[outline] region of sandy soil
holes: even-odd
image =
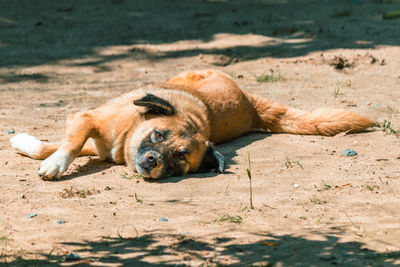
[[[228,265],[299,266],[395,266],[400,263],[400,149],[398,136],[400,109],[400,19],[382,20],[382,14],[400,9],[399,1],[331,1],[199,1],[111,0],[101,1],[29,1],[2,0],[0,10],[0,261],[12,265],[90,265],[117,266],[126,264],[213,266]],[[61,180],[52,182],[40,180],[36,173],[40,162],[18,155],[10,148],[9,138],[18,133],[28,132],[44,140],[55,141],[62,139],[65,119],[72,112],[97,106],[111,98],[151,82],[162,82],[181,71],[206,68],[218,69],[232,75],[242,87],[252,92],[298,108],[309,110],[321,107],[347,108],[369,116],[387,127],[365,133],[333,137],[254,133],[218,147],[228,160],[227,173],[218,175],[212,173],[167,179],[152,184],[132,176],[124,166],[117,166],[87,157],[76,160]],[[254,210],[249,204],[248,154],[250,154]],[[273,73],[274,81],[257,81],[257,76]],[[355,157],[341,156],[346,147],[359,152]],[[71,252],[78,254],[82,259],[68,260]]]

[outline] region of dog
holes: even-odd
[[[336,109],[307,112],[291,108],[268,99],[262,98],[240,89],[231,77],[219,71],[206,70],[204,71],[188,71],[173,78],[161,85],[149,85],[121,96],[97,108],[72,114],[67,120],[65,137],[61,144],[43,142],[33,136],[26,134],[19,134],[11,138],[11,146],[19,153],[42,161],[38,174],[43,179],[53,179],[61,177],[73,160],[79,156],[97,155],[100,159],[126,165],[146,178],[157,179],[173,176],[182,176],[188,173],[206,172],[212,169],[224,172],[224,156],[215,149],[214,144],[221,144],[246,134],[255,129],[276,133],[287,133],[305,135],[323,135],[330,136],[343,132],[357,133],[375,124],[372,120],[346,110]]]

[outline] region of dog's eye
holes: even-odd
[[[161,133],[157,132],[155,134],[156,139],[160,141],[161,141],[163,137]]]
[[[163,134],[156,130],[155,129],[151,137],[151,141],[154,143],[155,143],[163,141],[164,137]]]

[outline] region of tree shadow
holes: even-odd
[[[316,240],[301,236],[287,235],[275,235],[271,233],[262,233],[252,234],[258,241],[248,242],[243,242],[227,236],[227,232],[213,237],[208,236],[194,237],[186,235],[151,233],[132,238],[116,237],[103,237],[97,241],[67,242],[59,244],[70,247],[78,255],[90,255],[77,261],[71,261],[71,264],[82,266],[120,264],[124,266],[175,266],[179,265],[186,266],[194,262],[209,266],[225,266],[228,262],[228,266],[273,266],[277,265],[282,266],[398,266],[395,261],[400,259],[400,251],[393,251],[384,253],[365,248],[365,244],[356,241],[346,242],[340,241],[340,235],[346,230],[336,228],[327,233],[312,232],[320,237]],[[55,256],[43,254],[42,259],[32,260],[20,258],[7,261],[11,265],[28,265],[49,264],[60,265],[66,261],[66,256]],[[151,257],[154,263],[148,262]]]
[[[237,60],[228,60],[228,64],[235,62],[261,58],[266,56],[284,58],[306,55],[310,52],[341,48],[371,48],[382,45],[399,45],[400,20],[384,20],[381,15],[392,10],[400,10],[400,3],[396,1],[362,1],[357,5],[349,1],[265,1],[251,0],[247,1],[235,0],[216,1],[206,0],[180,1],[176,0],[170,1],[144,0],[131,1],[107,0],[97,1],[95,6],[89,1],[4,0],[0,12],[0,67],[21,66],[30,66],[56,62],[60,60],[94,57],[90,65],[99,65],[119,59],[140,59],[159,60],[203,54],[215,54],[228,56]],[[199,41],[206,43],[216,39],[219,34],[247,35],[242,39],[255,35],[276,38],[256,44],[245,44],[223,48],[192,47],[180,50],[168,49],[162,52],[136,48],[120,55],[105,55],[98,52],[103,48],[114,46],[129,46],[141,44],[163,45],[183,41]],[[106,67],[98,71],[110,71]]]
[[[22,81],[29,81],[27,80],[35,81],[39,83],[46,83],[49,81],[49,77],[46,75],[38,73],[30,74],[17,74],[13,72],[9,72],[11,73],[4,74],[0,74],[0,83],[16,83]]]

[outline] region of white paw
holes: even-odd
[[[39,152],[42,142],[34,136],[24,133],[15,136],[11,138],[10,139],[11,146],[19,153],[30,157],[34,157]]]
[[[38,173],[41,178],[42,176],[42,179],[50,179],[57,178],[61,177],[68,167],[73,160],[75,158],[71,154],[59,149],[55,152],[52,155],[42,162]]]

